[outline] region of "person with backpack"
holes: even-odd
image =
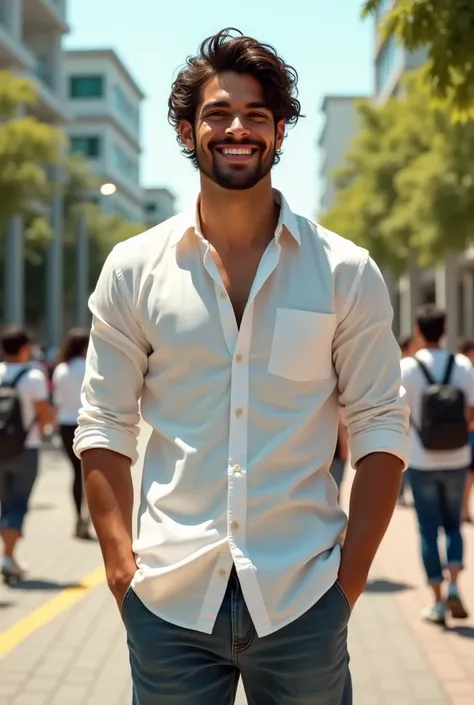
[[[459,593],[458,577],[463,567],[463,540],[460,528],[464,489],[471,456],[468,433],[469,423],[474,419],[474,378],[470,361],[464,355],[453,355],[440,345],[445,334],[446,314],[431,303],[419,309],[416,320],[415,337],[418,350],[416,355],[401,360],[401,378],[411,413],[410,430],[412,445],[412,453],[408,472],[420,531],[422,559],[434,600],[422,613],[423,619],[444,626],[447,612],[456,620],[468,617]],[[440,528],[445,532],[445,561],[439,557],[438,535]],[[446,576],[448,580],[447,591],[444,591]]]
[[[16,559],[16,550],[18,542],[22,535],[24,521],[27,514],[29,499],[38,473],[39,451],[42,440],[42,432],[51,422],[48,386],[44,373],[30,364],[32,341],[25,329],[20,326],[8,326],[2,333],[1,340],[4,362],[0,364],[0,535],[3,545],[3,553],[1,573],[7,583],[22,579],[25,570]]]

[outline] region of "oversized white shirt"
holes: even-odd
[[[116,246],[106,262],[90,303],[93,319],[75,448],[77,455],[90,448],[107,448],[136,460],[139,410],[152,429],[144,460],[138,535],[134,545],[138,569],[131,586],[150,611],[175,625],[211,633],[225,592],[230,569],[235,565],[249,611],[259,636],[264,636],[295,620],[312,606],[336,581],[346,518],[337,501],[337,488],[329,472],[336,444],[339,404],[343,409],[353,464],[369,453],[383,451],[399,457],[406,466],[409,456],[408,409],[400,393],[399,349],[391,330],[392,311],[383,278],[367,251],[292,212],[279,192],[274,193],[282,208],[275,236],[261,259],[239,330],[231,304],[208,245],[199,228],[194,209]]]

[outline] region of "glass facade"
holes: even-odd
[[[382,48],[376,63],[375,70],[375,76],[376,90],[377,94],[382,93],[395,72],[403,64],[403,49],[394,38],[390,38]]]
[[[69,83],[69,94],[71,98],[80,98],[87,99],[102,98],[105,93],[105,84],[104,77],[100,75],[85,75],[81,76],[71,76]]]
[[[76,136],[71,138],[71,151],[81,154],[88,158],[99,158],[101,154],[101,139],[97,136]]]

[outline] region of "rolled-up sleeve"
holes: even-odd
[[[347,309],[341,319],[334,338],[333,359],[338,378],[339,396],[343,419],[348,429],[349,446],[353,465],[366,455],[375,452],[387,452],[401,459],[406,469],[411,449],[408,433],[409,421],[409,409],[404,397],[404,391],[401,385],[400,350],[392,331],[393,314],[387,289],[380,270],[369,256],[361,265],[348,298]]]
[[[73,450],[79,457],[86,449],[101,448],[112,450],[130,458],[133,464],[137,459],[137,444],[139,417],[139,401],[148,364],[149,345],[134,315],[132,295],[128,289],[122,270],[115,260],[116,252],[112,251],[105,263],[94,292],[90,297],[89,306],[93,316],[91,334],[86,363],[86,371],[81,396],[81,405]]]

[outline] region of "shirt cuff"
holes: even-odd
[[[377,452],[384,452],[393,455],[402,461],[404,470],[408,468],[411,451],[411,443],[408,436],[399,432],[379,429],[372,429],[364,432],[351,439],[349,443],[351,458],[351,462],[354,467],[363,457],[369,454]]]
[[[73,448],[75,454],[79,458],[84,451],[96,448],[106,449],[120,454],[130,458],[132,465],[138,461],[137,440],[133,435],[112,429],[93,426],[79,426],[76,432]]]

